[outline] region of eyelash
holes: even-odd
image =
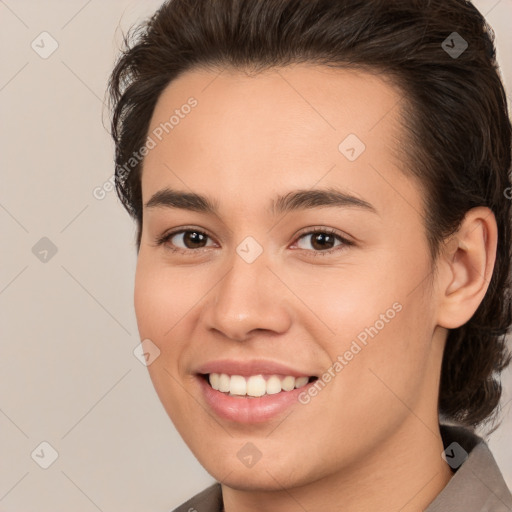
[[[354,245],[354,243],[338,234],[333,228],[314,228],[309,231],[303,232],[297,236],[296,241],[307,235],[313,235],[317,233],[328,234],[333,236],[343,243],[328,250],[319,251],[304,249],[299,249],[301,250],[313,253],[313,257],[329,255]],[[156,246],[160,246],[165,245],[165,249],[175,253],[186,254],[202,252],[203,249],[207,249],[206,247],[195,249],[184,249],[170,246],[166,243],[174,236],[181,233],[193,232],[205,235],[211,239],[209,235],[203,231],[193,228],[181,228],[181,229],[166,233],[156,238],[155,241]]]

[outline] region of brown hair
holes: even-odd
[[[169,0],[146,22],[134,28],[125,38],[125,47],[108,81],[112,112],[112,133],[115,143],[116,191],[124,206],[137,222],[137,248],[140,247],[142,224],[141,159],[129,168],[125,164],[144,146],[156,101],[169,83],[188,70],[200,67],[262,70],[294,63],[308,62],[341,68],[354,67],[380,73],[393,79],[405,93],[403,122],[408,136],[403,148],[413,164],[408,170],[423,186],[426,233],[434,263],[439,251],[440,243],[457,230],[467,211],[475,206],[487,206],[495,213],[498,227],[497,259],[487,294],[471,319],[464,325],[449,332],[443,359],[439,397],[439,412],[443,418],[472,427],[496,418],[501,392],[499,373],[511,362],[505,336],[512,322],[510,270],[511,248],[511,202],[506,191],[510,191],[511,129],[505,92],[498,73],[492,30],[475,7],[466,0],[240,0]],[[449,51],[457,45],[460,55]]]

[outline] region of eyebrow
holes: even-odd
[[[274,215],[300,210],[324,207],[356,207],[377,214],[377,210],[373,205],[362,199],[335,188],[325,188],[327,189],[299,190],[291,191],[284,195],[277,196],[271,203],[269,211]],[[220,203],[200,194],[181,191],[165,188],[156,192],[145,204],[145,208],[164,208],[183,209],[208,214],[218,215]]]

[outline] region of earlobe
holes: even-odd
[[[492,211],[486,207],[477,207],[468,211],[458,230],[445,245],[439,259],[438,265],[442,266],[442,271],[438,275],[439,304],[438,323],[441,327],[454,329],[464,324],[471,318],[485,296],[491,279],[496,257],[497,237],[497,226],[495,217]]]

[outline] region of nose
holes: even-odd
[[[251,337],[255,331],[268,331],[274,333],[284,333],[290,328],[291,322],[290,302],[286,298],[286,288],[268,267],[263,253],[253,263],[248,263],[237,254],[230,260],[231,266],[210,295],[210,299],[206,305],[206,311],[203,311],[203,319],[207,328],[221,333],[227,338],[238,341],[244,341]]]

